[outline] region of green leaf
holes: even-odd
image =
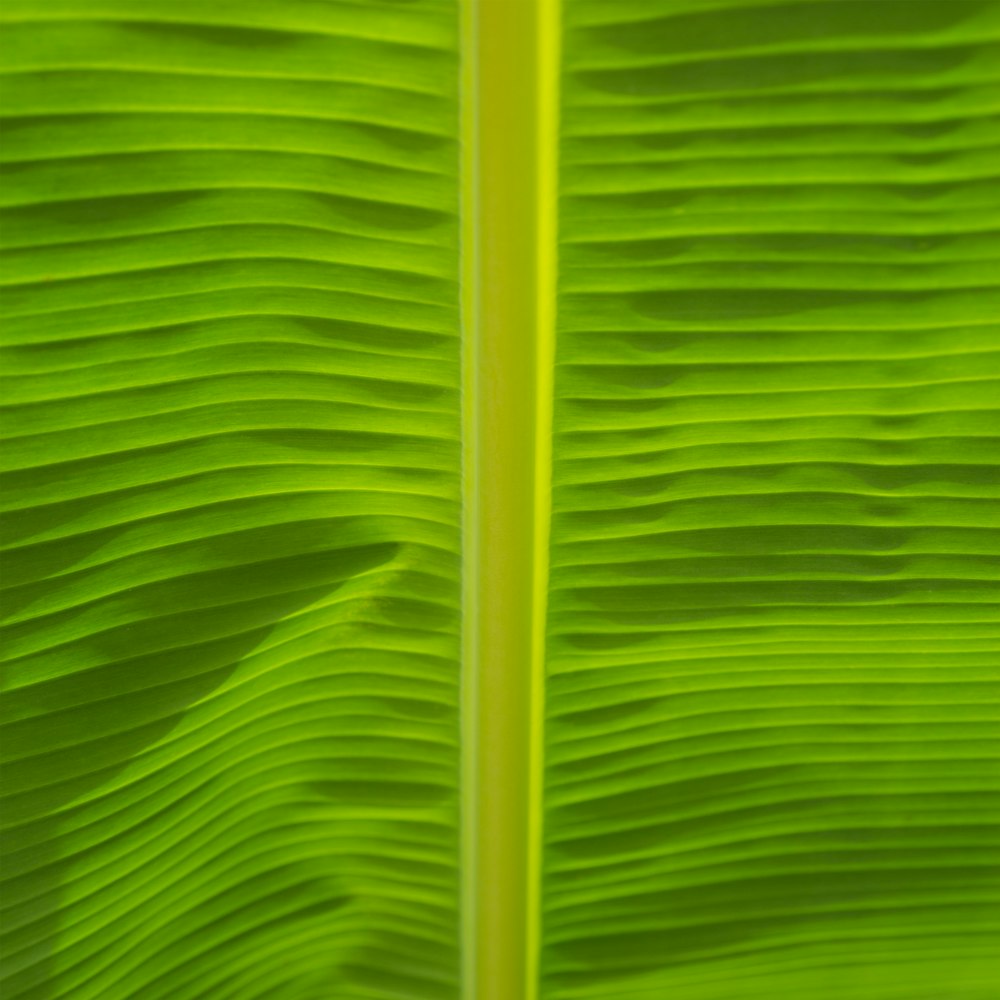
[[[460,511],[456,18],[452,4],[371,9],[339,3],[5,2],[7,118],[4,132],[7,386],[5,777],[5,998],[45,998],[454,997],[458,975],[457,740]]]
[[[987,87],[996,83],[1000,4],[971,2],[704,3],[675,0],[579,0],[565,5],[553,540],[548,651],[543,986],[545,1000],[766,1000],[780,996],[816,1000],[987,1000],[1000,983],[1000,801],[998,498],[1000,335],[997,288],[1000,131]]]
[[[11,1000],[431,1000],[993,1000],[1000,977],[1000,583],[1000,396],[997,0],[135,0],[5,0],[3,7],[4,490],[3,995]]]

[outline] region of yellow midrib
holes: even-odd
[[[463,0],[462,239],[464,507],[463,764],[463,990],[465,1000],[533,1000],[537,996],[539,928],[545,624],[548,584],[554,331],[559,0]]]

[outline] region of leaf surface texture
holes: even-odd
[[[788,995],[816,1000],[987,1000],[1000,980],[998,849],[998,477],[997,174],[998,5],[978,2],[577,2],[565,5],[553,538],[547,709],[543,995],[547,1000],[752,1000]]]
[[[12,999],[453,998],[457,989],[457,884],[459,477],[457,266],[457,23],[453,4],[370,5],[333,2],[5,2],[7,117],[4,130],[7,376],[5,527],[6,645],[6,996]]]
[[[462,23],[475,0],[5,0],[2,175],[4,278],[4,996],[15,1000],[457,1000],[462,991],[461,776],[472,733],[461,712],[463,602],[463,354],[475,333],[462,318]],[[558,145],[558,275],[544,722],[541,889],[539,1000],[996,1000],[1000,923],[1000,475],[1000,238],[1000,3],[989,0],[562,0]]]

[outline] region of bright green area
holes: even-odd
[[[460,579],[460,335],[458,301],[458,18],[454,3],[376,5],[279,0],[5,1],[3,160],[5,318],[5,646],[4,957],[4,1000],[453,1000],[458,994],[458,689]]]
[[[531,584],[536,551],[533,537],[537,368],[534,349],[538,270],[536,101],[538,90],[535,0],[470,0],[466,4],[466,55],[473,76],[465,84],[467,202],[464,287],[469,298],[466,329],[466,398],[471,409],[466,426],[467,596],[465,626],[469,632],[466,659],[466,749],[470,762],[465,789],[468,846],[464,875],[467,881],[466,998],[502,1000],[526,995],[531,760],[533,595]]]
[[[464,611],[465,743],[465,996],[479,1000],[535,999],[539,948],[543,675],[548,546],[554,284],[558,6],[555,0],[467,0],[465,7],[464,149],[463,302],[465,307],[466,599]]]
[[[996,2],[575,0],[566,6],[554,508],[549,654],[543,984],[544,1000],[992,1000],[1000,987],[1000,411],[1000,98],[1000,6]]]
[[[985,0],[564,0],[561,32],[554,0],[6,0],[3,4],[4,485],[3,1000],[535,1000],[995,1000],[1000,979],[1000,182],[1000,1]],[[551,448],[552,545],[545,544]]]

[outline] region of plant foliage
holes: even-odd
[[[5,276],[3,997],[13,1000],[453,1000],[462,992],[460,778],[470,735],[461,717],[463,455],[461,261],[461,7],[451,0],[5,0],[3,170]],[[545,700],[538,1000],[992,1000],[1000,980],[1000,719],[999,365],[998,0],[563,0],[560,74],[558,290]]]

